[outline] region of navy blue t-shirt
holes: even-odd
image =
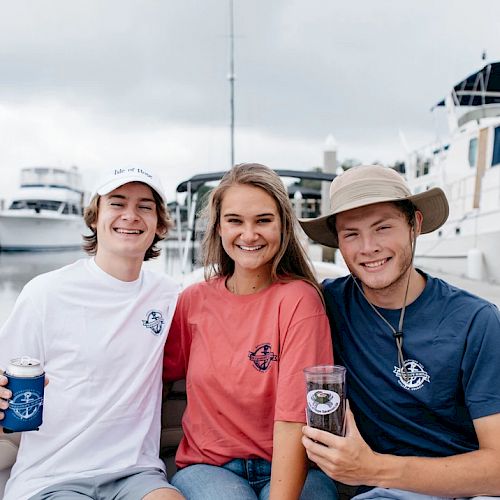
[[[407,382],[400,376],[395,341],[391,330],[376,314],[359,291],[351,276],[323,281],[326,305],[332,328],[335,362],[347,367],[347,394],[360,432],[369,445],[377,452],[406,456],[449,456],[474,450],[479,448],[472,420],[500,412],[500,313],[495,305],[440,280],[421,273],[426,279],[425,289],[419,297],[406,308],[403,330],[405,365],[412,374]],[[378,308],[379,312],[397,329],[401,311]]]

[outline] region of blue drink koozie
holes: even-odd
[[[27,357],[12,359],[5,374],[8,380],[7,388],[12,391],[12,397],[9,401],[9,407],[4,413],[4,418],[0,423],[6,432],[19,432],[24,431],[37,430],[42,423],[45,374],[39,361],[35,359]]]

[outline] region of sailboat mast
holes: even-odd
[[[235,121],[235,114],[234,91],[235,74],[234,71],[234,27],[233,4],[233,0],[229,0],[230,18],[230,66],[228,78],[230,85],[230,168],[234,165],[235,157],[234,133]]]

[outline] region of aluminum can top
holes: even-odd
[[[7,375],[22,378],[27,378],[36,377],[42,375],[44,372],[43,368],[39,360],[28,356],[23,356],[23,357],[11,359],[6,371]]]

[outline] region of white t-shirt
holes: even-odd
[[[139,279],[133,282],[123,282],[102,271],[92,259],[82,259],[70,265],[35,278],[27,284],[19,296],[12,313],[0,331],[0,368],[5,369],[10,359],[24,355],[41,359],[49,382],[45,390],[43,423],[39,431],[23,433],[17,460],[6,488],[4,500],[25,499],[48,486],[70,479],[114,472],[131,467],[153,467],[165,469],[159,455],[163,350],[180,288],[165,275],[142,270]]]

